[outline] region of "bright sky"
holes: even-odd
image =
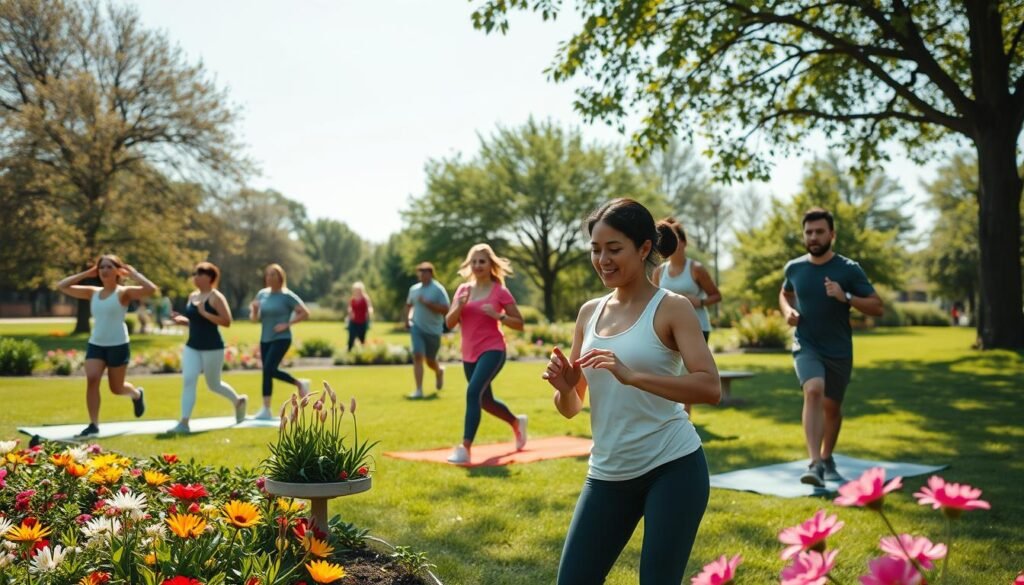
[[[298,0],[287,2],[264,0],[135,0],[146,26],[163,30],[194,60],[200,60],[243,113],[238,130],[262,173],[250,182],[255,188],[271,188],[305,204],[311,216],[338,219],[366,239],[380,243],[402,227],[400,211],[408,207],[408,198],[424,193],[426,160],[462,153],[470,158],[478,150],[478,132],[488,136],[498,125],[517,126],[532,116],[582,128],[585,137],[605,142],[625,140],[606,126],[587,127],[572,109],[572,86],[550,83],[543,73],[555,54],[557,43],[571,36],[578,22],[570,15],[546,24],[535,14],[515,14],[508,36],[486,35],[471,26],[472,5],[465,0]],[[761,189],[787,198],[797,190],[805,161],[795,158],[779,161],[771,183]],[[920,194],[920,180],[932,174],[898,160],[888,167],[909,193]]]

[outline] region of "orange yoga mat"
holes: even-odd
[[[589,456],[593,440],[575,437],[562,436],[536,439],[530,439],[522,451],[516,451],[514,442],[509,442],[484,445],[474,445],[471,450],[471,462],[462,466],[467,467],[508,465],[514,463],[526,463],[555,458]],[[452,447],[421,451],[385,452],[385,456],[405,460],[424,461],[448,464],[447,458],[452,452]]]

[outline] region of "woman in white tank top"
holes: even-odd
[[[138,301],[153,295],[159,289],[142,274],[113,255],[102,255],[92,268],[61,280],[57,286],[63,293],[75,298],[89,300],[93,323],[86,354],[85,367],[87,382],[86,400],[90,423],[78,436],[85,437],[99,434],[100,385],[104,370],[107,370],[109,389],[114,394],[132,398],[134,415],[139,418],[145,411],[144,390],[125,381],[126,371],[130,355],[128,331],[125,322],[127,307],[132,301]],[[142,286],[122,286],[119,281],[128,275]],[[88,278],[98,278],[102,286],[96,286],[77,284]]]
[[[571,419],[582,410],[584,398],[589,388],[593,442],[590,467],[566,540],[558,572],[558,585],[602,583],[642,517],[645,522],[639,581],[643,585],[680,584],[710,492],[708,472],[700,440],[681,404],[686,403],[717,403],[721,397],[719,376],[691,302],[655,286],[648,277],[651,254],[671,255],[678,240],[667,224],[656,225],[649,211],[637,202],[619,198],[602,206],[587,219],[593,265],[605,286],[613,290],[609,295],[587,302],[578,313],[572,349],[568,358],[556,346],[543,376],[555,388],[554,403],[561,415]]]

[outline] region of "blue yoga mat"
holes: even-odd
[[[710,481],[712,487],[745,491],[787,498],[810,496],[825,496],[837,493],[838,488],[843,482],[826,482],[826,486],[822,488],[800,483],[799,478],[809,464],[809,460],[802,460],[712,475]],[[886,477],[890,479],[897,476],[910,477],[932,473],[945,469],[949,465],[926,465],[898,462],[877,461],[860,459],[834,454],[838,472],[847,480],[856,479],[865,471],[873,467],[881,467],[886,470]]]

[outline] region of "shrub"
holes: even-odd
[[[940,308],[934,304],[921,302],[904,302],[895,305],[902,314],[904,318],[904,325],[909,326],[950,326],[951,322],[950,317]]]
[[[547,321],[542,312],[538,308],[527,305],[520,305],[519,308],[521,315],[525,324],[537,324],[544,323]]]
[[[392,344],[388,344],[375,340],[362,345],[358,345],[351,351],[336,358],[335,365],[376,365],[387,364],[391,365],[412,363],[412,355],[407,347]]]
[[[331,341],[323,338],[312,338],[302,342],[297,351],[300,357],[308,357],[325,358],[334,357],[335,349]]]
[[[778,310],[765,311],[761,309],[756,309],[742,318],[735,327],[739,340],[739,346],[745,348],[773,348],[784,349],[789,346],[790,336],[790,328]]]
[[[321,306],[308,306],[309,314],[308,321],[329,322],[336,322],[344,320],[344,314],[340,311],[329,307]]]
[[[37,344],[29,340],[20,340],[9,338],[0,338],[0,375],[7,376],[26,376],[31,374],[34,368],[39,361],[41,352]]]
[[[127,315],[125,318],[125,322],[129,335],[134,335],[139,328],[138,323],[138,318],[134,315]]]
[[[544,323],[527,328],[524,334],[531,343],[539,343],[546,346],[558,345],[564,348],[568,348],[572,346],[575,325],[572,323]]]

